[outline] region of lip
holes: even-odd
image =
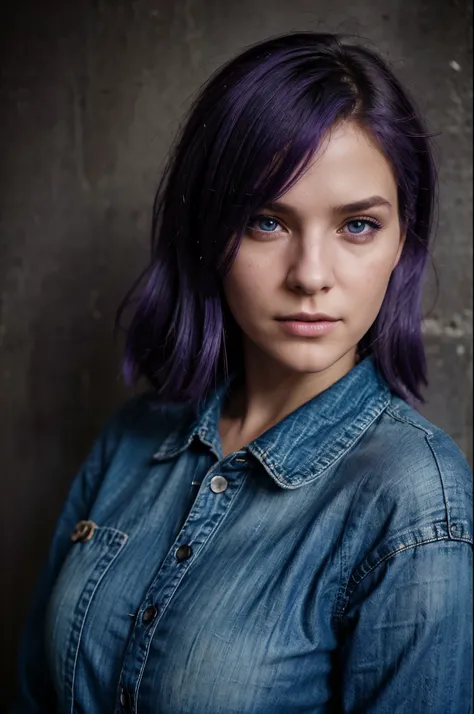
[[[309,313],[301,312],[277,318],[277,320],[282,321],[314,322],[336,322],[338,318],[334,318],[326,314],[320,313],[311,314]]]
[[[320,313],[311,315],[307,313],[296,313],[298,314],[288,316],[281,318],[276,318],[281,326],[286,332],[296,336],[307,337],[320,337],[330,333],[335,329],[339,321],[332,317]]]

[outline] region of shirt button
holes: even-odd
[[[147,607],[143,614],[142,618],[142,622],[145,624],[150,624],[155,618],[157,614],[157,610],[154,606],[150,606],[148,607]]]
[[[227,479],[221,476],[214,476],[210,482],[210,489],[215,493],[222,493],[227,489],[228,483]]]
[[[74,528],[71,534],[71,540],[74,542],[80,541],[81,542],[85,542],[91,539],[95,531],[96,525],[93,521],[88,521],[84,520],[78,522]]]
[[[180,562],[185,560],[189,558],[192,554],[192,550],[190,546],[188,544],[184,544],[179,547],[176,551],[175,555],[176,559]]]

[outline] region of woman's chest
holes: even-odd
[[[162,484],[159,476],[144,480],[131,496],[101,508],[99,499],[90,516],[95,525],[91,538],[74,542],[55,587],[49,608],[48,623],[51,663],[64,712],[87,709],[88,714],[115,712],[183,714],[283,713],[323,709],[330,696],[329,682],[331,657],[336,645],[332,624],[332,610],[339,584],[340,571],[325,503],[309,505],[308,493],[282,491],[250,471],[212,467],[200,472],[189,465],[170,474]]]

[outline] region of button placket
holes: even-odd
[[[136,622],[136,628],[140,627],[141,632],[136,631],[125,654],[124,663],[125,678],[122,684],[130,691],[140,679],[147,660],[150,642],[155,635],[162,615],[180,583],[185,576],[194,557],[198,557],[202,544],[208,542],[211,532],[217,529],[219,521],[224,517],[244,482],[244,477],[238,485],[232,480],[224,477],[218,472],[224,467],[221,462],[211,468],[200,483],[204,487],[204,480],[207,485],[199,491],[171,551],[159,570],[145,595],[143,602],[145,606]],[[141,653],[138,658],[136,647],[141,647]],[[152,614],[151,607],[156,607],[156,613]],[[218,496],[226,491],[226,498]],[[132,706],[128,711],[133,711],[133,701]],[[215,518],[218,513],[219,519]]]

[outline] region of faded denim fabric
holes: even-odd
[[[242,450],[223,459],[217,425],[225,388],[210,397],[197,414],[187,407],[158,407],[149,393],[131,400],[111,419],[74,482],[59,520],[25,631],[20,660],[21,691],[13,714],[302,714],[337,712],[391,714],[468,714],[472,709],[472,473],[452,440],[391,393],[369,357],[324,393],[309,401]]]

